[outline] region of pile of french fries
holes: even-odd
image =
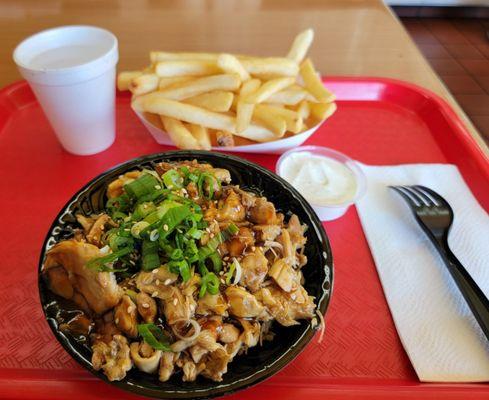
[[[132,94],[132,106],[135,111],[158,115],[163,127],[177,147],[184,149],[201,149],[208,150],[213,146],[235,146],[239,137],[254,142],[264,142],[276,140],[303,132],[332,115],[336,109],[335,96],[323,86],[320,77],[309,58],[305,58],[314,37],[313,29],[309,29],[297,35],[287,56],[268,58],[216,53],[175,53],[155,51],[150,52],[151,65],[141,71],[128,71],[119,73],[117,81],[119,90],[130,90]]]

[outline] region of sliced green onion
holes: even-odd
[[[117,233],[116,233],[109,235],[109,246],[113,251],[117,251],[125,247],[129,247],[133,248],[134,246],[134,242],[133,238],[129,237],[122,236]]]
[[[134,291],[130,289],[125,289],[125,294],[126,294],[132,299],[130,300],[136,301],[137,293]]]
[[[226,279],[226,284],[230,284],[232,278],[235,271],[236,267],[235,261],[234,260],[230,267],[228,271],[225,276],[226,276],[225,281]]]
[[[197,182],[198,189],[199,193],[202,197],[206,197],[205,194],[205,189],[204,184],[207,184],[208,195],[207,199],[212,199],[214,194],[214,183],[217,183],[218,189],[219,190],[221,189],[221,185],[219,180],[213,175],[209,173],[205,172],[200,175]]]
[[[174,169],[171,169],[166,172],[162,175],[162,179],[164,184],[166,188],[173,190],[174,189],[179,189],[183,187],[183,179],[179,173]]]
[[[136,238],[140,238],[141,232],[150,226],[150,224],[146,221],[143,220],[136,223],[132,226],[130,231],[132,236],[133,236]]]
[[[145,342],[156,350],[167,351],[171,351],[171,349],[168,337],[161,329],[152,323],[146,324],[138,324],[137,326],[138,332]]]
[[[199,255],[202,260],[206,259],[208,257],[217,250],[218,246],[222,243],[226,241],[231,237],[237,233],[239,229],[235,224],[231,223],[225,230],[221,232],[213,238],[209,240],[207,244],[199,249]]]
[[[207,292],[213,295],[218,294],[219,292],[219,286],[220,284],[219,279],[214,273],[210,272],[202,276],[201,283],[201,287],[199,293],[199,297],[203,297],[205,294]]]
[[[149,271],[154,269],[160,266],[160,259],[158,253],[158,242],[153,242],[149,240],[144,240],[142,244],[142,269],[145,271]]]
[[[144,202],[137,205],[134,210],[131,217],[133,221],[138,221],[142,219],[148,215],[152,212],[156,210],[156,206],[151,202]]]
[[[102,257],[98,257],[91,260],[87,263],[87,267],[95,269],[102,272],[113,272],[122,271],[126,269],[119,270],[110,268],[105,265],[111,263],[112,263],[118,260],[119,258],[128,254],[133,250],[131,247],[126,247],[107,255]]]
[[[144,174],[135,180],[125,185],[124,184],[124,189],[130,197],[139,199],[141,197],[155,192],[156,187],[160,186],[158,180],[153,176],[149,174]]]
[[[213,253],[207,258],[212,262],[214,272],[220,272],[222,268],[222,260],[218,252],[217,251]]]

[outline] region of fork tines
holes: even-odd
[[[442,197],[435,192],[428,188],[420,185],[416,185],[412,186],[388,186],[395,190],[411,205],[417,208],[422,207],[436,207],[444,205],[445,201]]]

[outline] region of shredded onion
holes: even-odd
[[[237,285],[240,281],[242,276],[242,268],[240,264],[236,258],[234,258],[235,272],[235,276],[233,281],[233,285]]]
[[[321,343],[323,339],[325,331],[325,323],[324,318],[322,314],[318,308],[316,311],[316,313],[320,322],[320,335],[318,341],[318,343]]]
[[[264,246],[271,247],[269,248],[275,247],[280,249],[283,250],[283,245],[281,243],[274,241],[265,241],[264,244]]]
[[[106,245],[100,249],[100,253],[104,255],[105,255],[109,254],[110,250],[110,247],[107,245]]]
[[[176,337],[181,340],[188,341],[192,341],[196,339],[199,335],[201,331],[201,328],[197,321],[193,319],[178,319],[180,320],[176,320],[174,324],[172,325],[172,329]],[[176,324],[180,322],[184,322],[193,326],[194,332],[191,336],[187,336],[187,337],[180,335],[174,326]]]

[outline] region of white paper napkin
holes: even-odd
[[[489,344],[452,278],[430,241],[418,225],[401,196],[387,186],[391,185],[424,185],[436,191],[446,199],[454,210],[455,219],[448,241],[452,250],[485,294],[489,295],[489,217],[472,195],[456,167],[452,165],[426,164],[382,167],[360,165],[367,177],[368,191],[357,205],[358,211],[399,336],[420,380],[436,382],[474,382],[489,381]]]

